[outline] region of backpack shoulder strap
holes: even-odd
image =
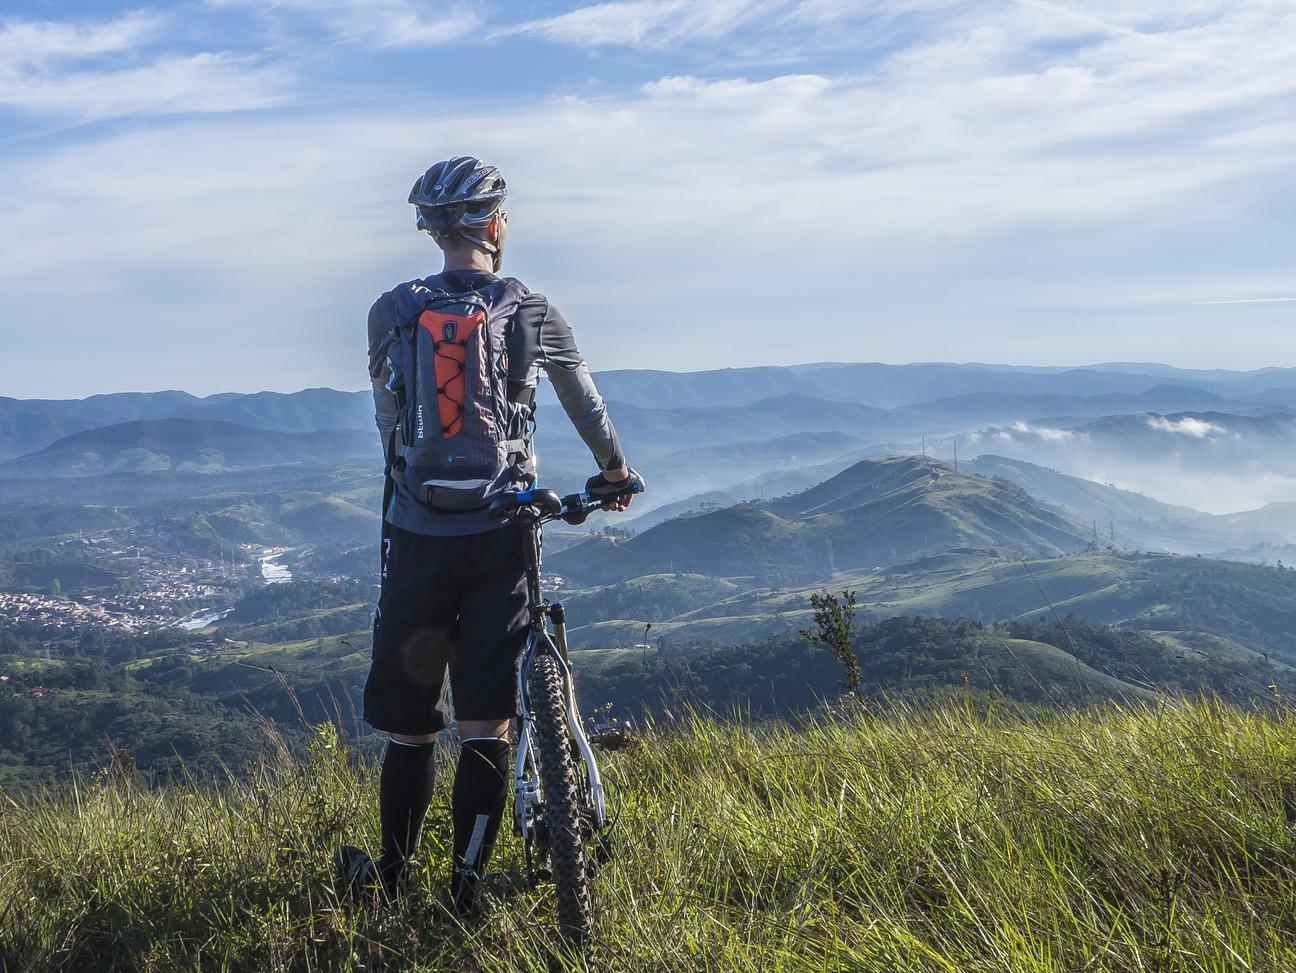
[[[486,297],[490,305],[490,314],[493,319],[511,319],[521,302],[530,292],[524,284],[515,278],[500,278],[489,285],[480,292]]]

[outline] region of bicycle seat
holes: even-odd
[[[487,508],[490,519],[500,521],[511,520],[519,517],[538,520],[544,516],[555,517],[562,513],[563,506],[562,501],[556,492],[550,489],[534,489],[530,490],[505,493],[495,498]]]

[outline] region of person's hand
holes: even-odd
[[[639,476],[632,468],[623,465],[619,470],[605,471],[588,479],[585,488],[592,498],[603,500],[602,509],[609,511],[623,511],[627,509],[633,497],[635,484],[642,482]]]

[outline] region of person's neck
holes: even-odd
[[[494,273],[493,256],[475,249],[467,253],[446,254],[442,272],[466,271]]]

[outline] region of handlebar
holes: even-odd
[[[606,498],[598,498],[585,491],[561,497],[552,489],[534,488],[529,490],[504,493],[491,502],[488,509],[490,518],[497,521],[509,521],[520,519],[537,523],[544,523],[560,519],[569,524],[578,525],[584,522],[590,513],[602,508]],[[645,488],[642,480],[636,480],[631,486],[629,492],[636,494],[643,493]]]

